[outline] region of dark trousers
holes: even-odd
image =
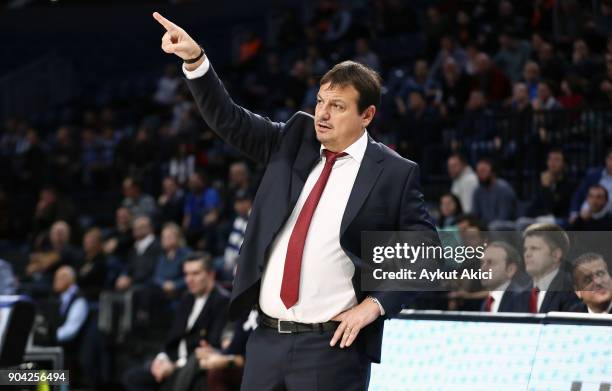
[[[359,337],[351,347],[340,349],[338,342],[335,347],[330,347],[329,343],[333,335],[333,331],[289,334],[279,334],[277,330],[261,325],[250,334],[247,344],[246,362],[241,389],[243,391],[338,391],[360,391],[367,390],[370,376],[370,360],[357,348]]]

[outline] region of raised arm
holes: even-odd
[[[225,89],[222,83],[212,68],[208,59],[199,45],[184,30],[165,18],[160,14],[156,12],[152,15],[166,30],[162,38],[161,47],[164,52],[176,55],[184,61],[184,70],[190,73],[194,72],[200,76],[192,78],[188,75],[187,84],[204,119],[211,128],[224,140],[252,159],[259,162],[267,162],[281,139],[283,124],[273,122],[249,111],[234,103]]]

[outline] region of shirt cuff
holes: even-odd
[[[385,311],[383,306],[381,304],[379,300],[371,296],[367,296],[369,297],[367,298],[371,300],[378,305],[380,311],[380,315],[383,316],[385,315]]]
[[[168,355],[164,352],[161,352],[157,354],[154,360],[158,360],[171,361]]]
[[[187,79],[193,79],[201,77],[206,74],[210,67],[210,63],[208,57],[205,57],[204,62],[198,67],[194,70],[193,71],[189,71],[185,68],[185,64],[183,62],[182,69]]]

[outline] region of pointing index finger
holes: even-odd
[[[176,25],[165,18],[159,13],[154,11],[153,16],[155,20],[156,20],[168,31],[176,29]]]

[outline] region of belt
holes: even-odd
[[[314,332],[335,331],[340,322],[335,321],[330,321],[322,323],[315,323],[309,324],[290,321],[285,321],[270,317],[262,313],[260,313],[261,324],[265,326],[276,330],[282,334],[300,333],[309,332]]]

